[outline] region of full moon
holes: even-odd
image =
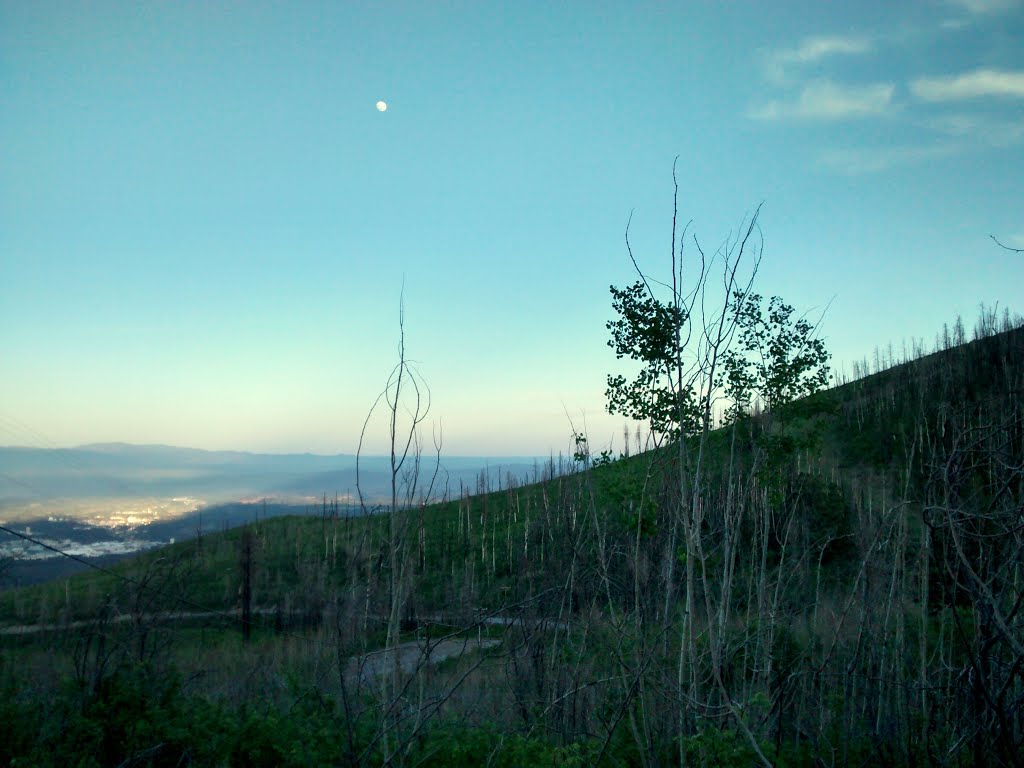
[[[376,102],[376,109],[380,112],[384,112],[387,110],[388,106],[386,102],[382,100]]]

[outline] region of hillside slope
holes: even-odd
[[[215,755],[239,761],[256,747],[286,764],[289,739],[304,738],[304,760],[449,764],[455,759],[514,765],[524,760],[587,764],[896,764],[1017,765],[1024,750],[1024,470],[1024,329],[1017,328],[897,366],[692,440],[684,449],[652,451],[561,476],[550,466],[542,482],[369,517],[280,518],[150,552],[112,570],[0,596],[1,623],[69,626],[67,630],[3,636],[3,655],[25,673],[45,655],[66,659],[52,668],[77,681],[88,712],[126,696],[170,761],[187,751],[195,717],[170,706],[188,700],[234,736]],[[367,678],[351,666],[368,653],[412,640],[424,648],[420,663]],[[34,697],[49,689],[46,675],[13,700],[40,729],[57,714]],[[436,667],[428,650],[438,640],[463,639],[465,653]],[[166,700],[154,698],[172,671],[190,682]],[[698,479],[692,459],[702,444],[706,465]],[[157,726],[158,715],[179,728],[173,739]],[[120,735],[139,751],[149,746],[142,736]],[[389,634],[392,617],[401,618],[401,636]],[[103,735],[99,746],[125,758]],[[472,645],[487,634],[501,643]],[[261,722],[260,739],[244,723]]]

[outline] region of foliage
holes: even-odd
[[[687,758],[687,764],[704,768],[736,768],[753,765],[756,760],[755,754],[744,738],[735,729],[726,729],[709,726],[701,729],[695,735],[683,738],[683,744]]]
[[[688,318],[688,312],[676,302],[667,303],[655,297],[643,281],[639,281],[621,290],[611,285],[612,305],[620,317],[605,324],[612,337],[607,343],[615,352],[617,359],[627,358],[639,365],[639,370],[631,381],[622,375],[608,375],[606,395],[608,412],[639,421],[649,421],[652,432],[677,437],[680,432],[691,433],[697,424],[698,410],[691,391],[672,379],[677,372],[682,330]]]
[[[830,376],[828,362],[829,356],[822,339],[815,337],[816,329],[803,316],[793,320],[794,308],[775,295],[770,300],[766,319],[762,305],[762,296],[755,293],[735,292],[731,308],[737,319],[739,348],[726,351],[723,357],[724,371],[721,382],[732,403],[726,415],[727,421],[735,421],[749,412],[755,397],[760,399],[766,410],[772,411],[785,404],[810,395],[827,386]]]

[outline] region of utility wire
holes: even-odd
[[[28,542],[93,569],[144,589],[154,589],[156,593],[201,612],[225,618],[252,627],[260,625],[230,613],[203,605],[180,595],[146,585],[128,576],[121,574],[48,544],[43,541],[0,524],[0,530]],[[0,476],[33,492],[41,498],[45,495],[31,484],[1,472]],[[0,412],[0,418],[5,418],[21,426],[24,430],[33,432],[44,441],[53,445],[44,435]],[[279,634],[303,640],[307,642],[320,642],[312,638],[280,629]],[[127,488],[114,478],[104,477],[125,490]],[[78,469],[85,469],[75,461],[66,461],[69,465]],[[62,451],[54,447],[53,450]],[[4,427],[0,422],[0,428]]]

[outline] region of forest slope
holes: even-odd
[[[93,625],[2,640],[6,674],[20,688],[9,706],[40,728],[67,711],[40,698],[61,676],[77,681],[76,705],[89,721],[116,696],[128,696],[149,731],[94,736],[111,761],[160,742],[149,763],[179,759],[198,724],[170,704],[199,700],[235,739],[210,749],[235,761],[255,744],[284,763],[284,743],[311,723],[336,735],[305,735],[308,747],[341,762],[439,764],[459,753],[512,766],[526,754],[582,764],[768,763],[1018,765],[1024,744],[1024,583],[1021,560],[1024,441],[1024,329],[1016,328],[901,364],[717,430],[704,441],[706,469],[699,488],[691,484],[695,442],[604,462],[582,455],[577,471],[561,474],[551,465],[541,481],[428,505],[413,504],[368,517],[345,517],[326,507],[319,518],[279,518],[148,553],[109,571],[0,595],[0,622],[6,625],[97,620]],[[386,671],[378,684],[350,671],[352,661],[395,641],[423,643],[423,664]],[[428,663],[430,643],[486,634],[501,642],[475,645],[438,668]],[[264,723],[265,744],[244,729],[245,716]],[[400,612],[402,637],[388,636],[388,615]],[[39,680],[28,676],[50,654],[57,660]],[[156,715],[180,728],[175,738],[160,731]],[[166,612],[184,610],[209,614],[172,621]],[[156,684],[180,674],[190,682],[183,688]]]

